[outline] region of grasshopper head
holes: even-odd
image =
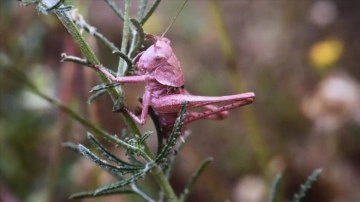
[[[146,37],[154,41],[153,45],[143,52],[137,63],[137,68],[141,71],[139,72],[149,73],[153,74],[156,80],[160,83],[167,86],[180,87],[184,85],[184,79],[182,71],[180,67],[180,64],[177,59],[171,48],[170,44],[170,40],[164,37],[160,37],[152,35],[147,35]]]
[[[152,35],[146,35],[146,37],[154,41],[154,44],[150,46],[147,50],[144,51],[138,61],[137,66],[140,70],[143,70],[147,72],[151,72],[157,68],[158,67],[165,64],[167,61],[172,55],[172,49],[170,45],[170,40],[164,37],[160,37]]]

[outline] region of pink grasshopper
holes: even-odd
[[[145,124],[150,106],[159,117],[159,121],[165,136],[171,131],[181,107],[184,102],[188,102],[186,116],[184,122],[186,124],[202,118],[219,120],[228,117],[228,110],[249,104],[254,101],[255,95],[253,92],[224,96],[198,96],[189,94],[184,88],[185,80],[181,69],[180,64],[172,50],[169,39],[152,35],[146,35],[147,38],[153,40],[154,44],[147,49],[136,56],[133,61],[138,60],[136,64],[137,69],[135,75],[130,76],[116,77],[111,74],[107,69],[100,65],[94,66],[107,76],[112,82],[121,83],[129,83],[146,82],[144,94],[142,100],[142,108],[140,118],[135,114],[126,108],[124,108],[135,121],[142,125]],[[188,111],[194,108],[198,108],[204,110],[200,112]],[[219,107],[212,104],[229,103]]]

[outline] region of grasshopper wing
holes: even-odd
[[[175,87],[179,87],[183,86],[185,82],[184,77],[182,71],[180,67],[176,65],[172,65],[168,63],[165,63],[165,64],[159,67],[155,70],[155,79],[160,83],[164,85]]]

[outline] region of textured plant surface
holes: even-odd
[[[167,138],[166,144],[164,146],[162,137],[158,137],[158,150],[155,156],[150,150],[146,142],[147,139],[153,132],[145,132],[143,135],[138,129],[127,111],[122,110],[123,100],[123,91],[118,85],[110,83],[105,76],[100,74],[100,76],[105,84],[100,85],[93,88],[94,95],[89,98],[90,103],[95,99],[106,92],[108,92],[114,101],[114,111],[121,110],[130,132],[125,132],[119,137],[116,135],[112,135],[98,128],[69,109],[64,106],[64,110],[67,114],[80,122],[98,136],[106,139],[117,146],[123,148],[127,158],[124,160],[118,158],[104,147],[91,133],[88,133],[88,139],[102,157],[93,152],[81,144],[77,145],[70,143],[64,145],[80,153],[103,169],[107,171],[118,180],[114,183],[97,188],[95,191],[78,193],[69,197],[73,199],[107,195],[111,194],[130,193],[135,194],[147,201],[161,201],[165,199],[171,201],[179,201],[177,197],[169,183],[170,171],[166,176],[164,168],[174,163],[168,160],[181,133],[186,111],[186,101],[179,112],[179,117],[174,123],[172,131]],[[119,56],[117,75],[126,75],[128,72],[133,71],[131,60],[139,51],[144,40],[144,34],[141,27],[156,8],[160,1],[156,1],[149,10],[145,12],[147,3],[145,0],[139,3],[138,19],[131,19],[130,25],[130,13],[131,1],[125,1],[125,6],[124,11],[117,7],[113,1],[106,1],[109,5],[119,16],[123,21],[123,36],[120,50],[102,35],[96,31],[96,29],[85,22],[81,15],[76,12],[73,7],[63,4],[63,1],[56,1],[46,0],[36,2],[38,12],[44,14],[50,14],[54,13],[61,21],[76,42],[85,58],[83,59],[73,56],[62,55],[64,61],[70,61],[82,64],[86,63],[96,65],[99,61],[80,32],[80,30],[84,30],[97,37],[107,45],[115,53]],[[143,178],[149,172],[155,179],[160,187],[160,198],[154,199],[144,192],[138,185],[138,181]],[[182,195],[181,200],[184,201],[191,187],[187,187]],[[199,171],[203,170],[203,166],[207,165],[208,160],[200,167]],[[188,186],[191,186],[196,177],[191,180]],[[35,3],[23,1],[25,5]],[[129,37],[130,32],[132,36]]]
[[[185,10],[205,8],[211,23],[205,23],[201,18],[183,14],[177,22],[183,28],[171,34],[172,46],[176,53],[181,49],[189,50],[178,55],[185,75],[191,81],[186,83],[186,89],[208,91],[204,94],[220,94],[235,95],[231,91],[246,92],[247,86],[254,88],[260,98],[255,107],[246,107],[239,110],[241,118],[232,115],[220,124],[208,121],[196,123],[203,129],[184,132],[184,125],[192,121],[188,115],[193,106],[188,102],[182,102],[170,123],[170,130],[164,133],[164,125],[157,109],[149,108],[145,114],[151,118],[144,127],[138,127],[134,118],[141,110],[132,110],[145,101],[136,97],[142,95],[144,86],[124,86],[122,82],[115,83],[109,78],[110,74],[117,78],[132,75],[142,75],[137,68],[138,55],[154,43],[148,36],[164,31],[181,6],[182,1],[175,2],[138,0],[73,1],[59,0],[22,0],[21,4],[29,6],[27,12],[18,14],[18,19],[23,19],[35,12],[34,6],[41,15],[30,17],[27,23],[17,21],[16,25],[30,28],[25,32],[12,36],[9,31],[12,23],[9,13],[0,11],[5,26],[0,28],[5,40],[0,40],[5,49],[0,48],[0,61],[1,89],[5,91],[0,98],[1,112],[5,112],[6,116],[0,115],[1,142],[0,185],[0,199],[19,201],[63,201],[70,195],[70,199],[133,201],[248,201],[255,192],[257,201],[291,201],[324,200],[332,198],[332,191],[340,179],[330,173],[346,173],[345,179],[355,179],[355,172],[344,172],[356,164],[340,164],[339,150],[349,155],[348,160],[358,151],[353,145],[358,139],[350,141],[348,136],[341,144],[334,134],[349,123],[353,135],[358,129],[356,114],[358,83],[346,74],[329,73],[344,52],[346,40],[333,36],[318,42],[309,39],[309,50],[296,49],[280,52],[281,47],[287,50],[287,41],[295,40],[302,34],[295,31],[287,33],[280,44],[279,54],[295,54],[287,58],[298,58],[299,51],[303,51],[315,73],[311,74],[305,70],[292,69],[276,70],[267,67],[260,71],[246,66],[280,66],[288,60],[275,54],[275,40],[268,42],[268,38],[280,35],[281,25],[256,24],[259,17],[247,17],[247,10],[237,11],[236,19],[242,14],[243,24],[231,26],[240,30],[244,27],[248,27],[240,37],[226,28],[226,11],[242,8],[236,2],[224,3],[225,9],[217,1],[189,2]],[[337,13],[327,4],[311,4],[313,8],[307,12],[314,24],[325,29],[326,19],[331,21],[331,15],[325,12]],[[304,84],[304,75],[319,79],[318,92],[305,96],[299,92],[309,91]],[[191,37],[198,36],[207,41],[198,48],[188,49],[185,44],[199,43]],[[155,14],[165,12],[161,6],[168,2],[174,9],[161,17]],[[23,92],[29,91],[51,104],[51,108]],[[307,137],[305,127],[310,124],[302,118],[300,111],[314,123]],[[203,62],[206,66],[198,70],[196,63],[189,62],[190,55]],[[358,194],[338,196],[337,198],[356,201]],[[103,23],[110,27],[111,32],[92,26]],[[323,167],[326,178],[315,184],[322,170],[316,167]],[[220,108],[216,113],[241,106],[241,102],[237,106],[230,103],[229,108]],[[319,7],[327,9],[318,11],[324,12],[323,19],[315,14]],[[327,86],[339,96],[328,96]],[[247,5],[255,9],[264,9],[260,4]],[[84,157],[79,161],[70,151],[80,154]],[[16,154],[25,154],[26,158],[17,161]],[[98,72],[99,64],[111,68]],[[2,8],[14,4],[4,0]],[[14,41],[18,42],[12,49],[6,48]],[[351,95],[335,90],[342,87]],[[41,40],[45,40],[43,49],[38,48]],[[348,147],[344,148],[346,141],[354,142]],[[273,14],[269,14],[269,20],[277,17]],[[214,38],[220,43],[214,48]],[[107,9],[98,12],[100,5]],[[107,14],[112,15],[111,21],[107,20]],[[251,60],[261,53],[260,59]],[[215,154],[215,158],[202,158]],[[355,190],[355,186],[342,188]],[[295,59],[294,65],[303,62]],[[236,21],[228,18],[230,25]],[[17,186],[17,182],[24,182],[22,186]],[[96,72],[98,81],[92,76]],[[344,8],[339,3],[339,11]],[[219,71],[218,66],[226,66]],[[308,175],[307,180],[298,188]],[[259,32],[259,26],[265,30]],[[45,165],[47,173],[43,174]]]

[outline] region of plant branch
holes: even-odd
[[[145,15],[144,17],[140,22],[141,25],[144,25],[146,22],[156,9],[159,4],[160,4],[161,0],[155,0],[155,1],[149,10]]]
[[[120,52],[126,55],[128,41],[130,30],[130,9],[131,5],[130,0],[125,0],[124,18],[123,31],[122,39],[121,48]],[[127,69],[127,64],[126,66],[125,60],[122,59],[124,58],[120,58],[118,66],[117,75],[118,76],[123,76]]]
[[[73,194],[68,198],[71,199],[78,199],[98,197],[111,195],[122,194],[137,194],[132,190],[113,190],[115,191],[111,191],[95,194],[95,192],[93,191],[85,192],[75,193],[77,194]]]
[[[60,109],[89,129],[90,132],[97,134],[109,140],[115,144],[122,146],[130,150],[137,150],[142,157],[147,161],[146,167],[144,170],[133,175],[126,180],[117,182],[100,188],[93,192],[93,195],[101,195],[117,189],[120,187],[128,185],[134,181],[144,177],[144,175],[150,171],[157,182],[165,194],[168,200],[174,202],[179,201],[174,191],[171,186],[169,181],[158,163],[160,164],[163,160],[152,158],[153,155],[147,145],[144,143],[144,148],[142,149],[127,142],[123,141],[115,136],[109,134],[81,117],[76,113],[64,105],[50,97],[42,93],[33,85],[32,91]],[[74,19],[71,15],[70,11],[72,7],[63,5],[63,1],[59,1],[59,2],[49,7],[51,9],[43,10],[47,12],[54,12],[66,28],[79,47],[87,62],[98,66],[100,63],[89,45],[81,34],[79,29],[74,22]],[[124,14],[116,6],[113,0],[107,0],[106,1],[110,6],[124,21],[122,41],[120,52],[127,56],[129,36],[131,26],[130,21],[130,12],[131,0],[125,0]],[[128,127],[133,134],[141,136],[141,134],[133,119],[124,111],[122,115]],[[146,7],[141,8],[143,17],[138,24],[143,25],[146,21],[153,13],[159,4],[161,0],[155,0],[149,11],[144,15]],[[120,58],[117,70],[117,75],[122,76],[126,71],[128,66],[124,59]],[[120,93],[114,88],[109,88],[108,91],[114,102],[119,99]],[[81,146],[77,149],[96,162],[99,160],[96,156],[90,155],[90,151]],[[105,75],[98,71],[101,81],[106,84],[111,83]],[[78,60],[81,64],[85,61],[74,57],[75,58],[67,58],[70,60]],[[139,43],[133,43],[135,47],[130,47],[129,50],[133,50],[138,47]],[[110,170],[114,168],[101,161],[102,165],[108,166]],[[96,33],[89,26],[88,33]],[[103,36],[98,35],[96,36],[106,43]],[[179,132],[175,131],[173,136],[174,138],[180,134]],[[132,51],[128,53],[132,55],[137,51]],[[168,150],[164,150],[163,155],[167,154]],[[136,29],[142,26],[135,25]],[[172,147],[175,142],[176,141],[172,141]],[[143,0],[142,3],[147,3]]]
[[[149,0],[140,0],[138,12],[138,15],[137,20],[140,21],[143,19],[146,7],[147,5],[147,1]]]
[[[149,202],[155,202],[155,200],[154,200],[145,193],[140,189],[138,187],[135,183],[131,183],[131,185],[130,185],[132,189],[135,193],[146,201]]]
[[[185,202],[187,197],[190,192],[191,189],[195,182],[199,177],[204,170],[213,160],[214,159],[210,157],[210,158],[205,159],[200,165],[197,171],[194,173],[189,182],[185,188],[183,192],[180,197],[179,201],[181,202]]]
[[[293,198],[292,202],[300,202],[302,198],[304,198],[307,192],[317,180],[320,175],[322,171],[322,169],[318,168],[319,169],[315,169],[312,173],[307,179],[305,183],[300,186],[300,190],[294,196],[294,200]]]
[[[21,82],[24,82],[25,84],[33,93],[42,98],[65,113],[70,117],[76,120],[84,126],[89,130],[96,134],[101,135],[106,137],[105,132],[95,125],[89,122],[85,119],[81,117],[74,111],[68,107],[57,100],[45,94],[38,89],[35,84],[31,82],[31,81],[21,70],[14,67],[12,68],[6,68],[13,77]]]
[[[89,62],[93,64],[101,64],[88,44],[82,36],[79,30],[68,13],[60,9],[57,9],[53,11],[55,12],[55,13],[64,25],[68,31],[72,36],[83,54],[88,61]],[[139,130],[134,121],[126,111],[122,112],[124,113],[121,113],[123,117],[125,122],[130,130],[133,134],[141,134]],[[119,94],[114,88],[110,88],[108,91],[113,101],[115,102],[120,95]],[[100,72],[99,73],[100,79],[101,79],[103,83],[110,83],[110,82],[105,75]],[[146,154],[151,155],[150,149],[146,146]]]
[[[269,202],[275,202],[276,200],[276,196],[278,192],[279,185],[282,178],[282,173],[278,173],[275,177],[271,185],[269,200]]]
[[[117,6],[113,0],[105,0],[105,1],[110,7],[118,16],[119,17],[124,21],[124,14],[122,10]]]
[[[162,169],[158,166],[154,168],[151,173],[161,188],[164,192],[168,199],[168,201],[175,202],[179,201],[175,193],[170,184],[168,179],[162,171]]]
[[[94,26],[92,26],[85,21],[83,17],[83,16],[78,13],[72,12],[73,15],[76,15],[73,19],[77,26],[84,30],[90,34],[94,36],[101,41],[114,52],[116,52],[120,51],[117,46],[113,43],[102,34],[99,32],[97,30]]]

